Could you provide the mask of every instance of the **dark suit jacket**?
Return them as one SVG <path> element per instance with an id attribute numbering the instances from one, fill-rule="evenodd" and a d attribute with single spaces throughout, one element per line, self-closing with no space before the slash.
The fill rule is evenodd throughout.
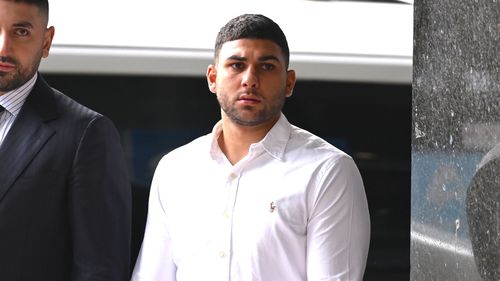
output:
<path id="1" fill-rule="evenodd" d="M 56 90 L 50 88 L 40 76 L 0 148 L 0 281 L 78 281 L 95 280 L 120 281 L 129 279 L 131 204 L 131 191 L 122 149 L 116 129 L 109 119 L 77 103 Z"/>

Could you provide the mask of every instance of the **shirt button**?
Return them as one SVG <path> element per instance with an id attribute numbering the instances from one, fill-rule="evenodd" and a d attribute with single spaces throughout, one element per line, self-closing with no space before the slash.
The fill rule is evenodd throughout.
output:
<path id="1" fill-rule="evenodd" d="M 233 180 L 237 178 L 237 174 L 233 173 L 231 173 L 229 177 L 230 177 L 230 180 Z"/>
<path id="2" fill-rule="evenodd" d="M 229 213 L 225 212 L 223 214 L 224 218 L 229 219 L 227 218 L 231 218 L 230 217 Z"/>
<path id="3" fill-rule="evenodd" d="M 225 258 L 226 257 L 226 253 L 224 251 L 220 251 L 222 252 L 219 252 L 219 257 L 221 258 Z"/>

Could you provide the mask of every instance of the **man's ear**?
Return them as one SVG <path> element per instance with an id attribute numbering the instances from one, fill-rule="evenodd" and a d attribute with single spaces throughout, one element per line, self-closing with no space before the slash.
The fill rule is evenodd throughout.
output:
<path id="1" fill-rule="evenodd" d="M 54 35 L 55 31 L 53 25 L 45 30 L 44 37 L 42 53 L 43 58 L 44 58 L 48 57 L 50 49 Z"/>
<path id="2" fill-rule="evenodd" d="M 214 64 L 210 64 L 207 69 L 207 71 L 206 76 L 209 90 L 213 93 L 216 94 L 216 85 L 217 69 Z"/>
<path id="3" fill-rule="evenodd" d="M 287 73 L 286 87 L 286 91 L 285 96 L 288 97 L 292 96 L 294 87 L 296 82 L 296 75 L 294 70 L 288 70 Z"/>

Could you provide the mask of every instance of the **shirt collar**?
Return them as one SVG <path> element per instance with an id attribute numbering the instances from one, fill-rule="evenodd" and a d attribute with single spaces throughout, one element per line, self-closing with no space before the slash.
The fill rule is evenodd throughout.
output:
<path id="1" fill-rule="evenodd" d="M 213 160 L 218 160 L 222 152 L 218 144 L 218 139 L 222 131 L 222 120 L 221 120 L 217 122 L 213 128 L 212 133 L 212 139 L 211 141 L 210 154 Z"/>
<path id="2" fill-rule="evenodd" d="M 291 125 L 286 118 L 282 112 L 280 117 L 276 123 L 267 134 L 262 141 L 259 142 L 268 153 L 279 160 L 283 160 L 284 155 L 287 144 L 290 138 L 291 132 Z"/>
<path id="3" fill-rule="evenodd" d="M 287 144 L 290 138 L 291 130 L 291 125 L 286 118 L 282 112 L 280 117 L 271 129 L 261 141 L 250 146 L 250 150 L 254 150 L 262 148 L 269 154 L 275 158 L 279 160 L 283 160 L 284 155 Z M 213 159 L 218 159 L 220 155 L 221 151 L 217 141 L 219 136 L 222 131 L 222 121 L 220 121 L 213 127 L 212 134 L 212 139 L 210 151 L 210 154 Z"/>
<path id="4" fill-rule="evenodd" d="M 35 83 L 37 79 L 36 73 L 33 77 L 21 86 L 4 94 L 0 96 L 0 104 L 5 108 L 7 112 L 11 113 L 14 117 L 18 115 L 27 97 L 33 88 Z"/>

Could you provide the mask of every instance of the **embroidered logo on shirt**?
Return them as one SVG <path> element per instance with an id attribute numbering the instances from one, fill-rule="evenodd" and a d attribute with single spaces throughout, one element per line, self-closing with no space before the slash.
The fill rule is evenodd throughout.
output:
<path id="1" fill-rule="evenodd" d="M 276 209 L 277 211 L 277 206 L 273 200 L 270 204 L 270 206 L 269 210 L 271 213 L 275 211 Z"/>

